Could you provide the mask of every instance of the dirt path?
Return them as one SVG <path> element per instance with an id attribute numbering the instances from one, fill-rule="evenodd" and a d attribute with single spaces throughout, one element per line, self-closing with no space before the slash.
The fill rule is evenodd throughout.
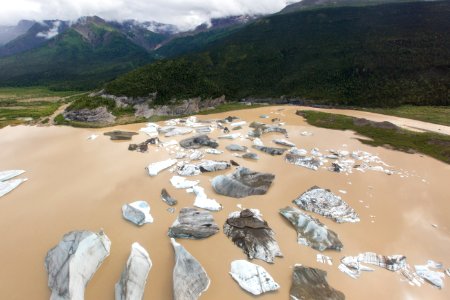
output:
<path id="1" fill-rule="evenodd" d="M 307 107 L 300 107 L 305 110 L 310 110 L 326 112 L 354 117 L 363 118 L 370 120 L 379 122 L 384 121 L 388 121 L 400 127 L 410 130 L 414 131 L 423 132 L 427 131 L 432 132 L 443 134 L 450 135 L 450 126 L 441 125 L 410 119 L 393 116 L 362 111 L 355 110 L 335 109 L 327 109 Z"/>
<path id="2" fill-rule="evenodd" d="M 72 103 L 68 103 L 60 106 L 49 118 L 48 124 L 51 125 L 56 125 L 55 122 L 55 117 L 64 112 L 64 110 Z"/>

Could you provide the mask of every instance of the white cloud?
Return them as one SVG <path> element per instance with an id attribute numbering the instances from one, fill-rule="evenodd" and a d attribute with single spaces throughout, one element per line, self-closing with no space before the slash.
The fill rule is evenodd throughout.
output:
<path id="1" fill-rule="evenodd" d="M 264 14 L 277 12 L 283 8 L 289 0 L 0 0 L 0 23 L 11 25 L 22 19 L 29 19 L 38 20 L 51 19 L 74 20 L 82 16 L 96 15 L 109 20 L 136 19 L 140 21 L 155 21 L 177 25 L 184 29 L 194 27 L 213 18 L 243 14 Z"/>
<path id="2" fill-rule="evenodd" d="M 53 21 L 52 27 L 51 27 L 46 31 L 40 32 L 36 34 L 37 37 L 41 37 L 46 39 L 50 39 L 58 35 L 59 33 L 59 28 L 61 24 L 60 21 L 55 21 L 54 23 Z"/>

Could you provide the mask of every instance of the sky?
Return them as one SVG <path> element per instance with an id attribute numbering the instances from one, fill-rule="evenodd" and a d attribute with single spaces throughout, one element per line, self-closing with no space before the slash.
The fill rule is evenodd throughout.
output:
<path id="1" fill-rule="evenodd" d="M 244 14 L 263 14 L 274 13 L 285 7 L 287 3 L 298 2 L 291 0 L 0 0 L 0 25 L 15 25 L 20 19 L 39 20 L 57 19 L 64 20 L 75 20 L 80 17 L 96 15 L 108 20 L 116 20 L 135 19 L 141 21 L 156 21 L 176 25 L 183 29 L 190 29 L 213 18 Z"/>

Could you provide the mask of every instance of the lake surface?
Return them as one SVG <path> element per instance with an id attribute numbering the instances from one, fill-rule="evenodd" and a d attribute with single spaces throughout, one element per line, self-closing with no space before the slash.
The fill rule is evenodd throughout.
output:
<path id="1" fill-rule="evenodd" d="M 266 299 L 288 299 L 293 265 L 298 263 L 328 271 L 328 284 L 344 293 L 348 299 L 450 299 L 450 288 L 446 285 L 441 291 L 426 283 L 420 287 L 410 286 L 399 274 L 375 267 L 375 272 L 361 274 L 360 279 L 353 279 L 338 270 L 339 260 L 344 256 L 370 251 L 385 255 L 404 254 L 411 266 L 423 264 L 429 259 L 443 263 L 446 268 L 450 267 L 450 166 L 429 157 L 418 154 L 408 154 L 379 147 L 363 145 L 352 131 L 337 131 L 312 127 L 294 113 L 298 107 L 266 107 L 197 117 L 202 120 L 236 116 L 248 122 L 255 121 L 270 123 L 272 118 L 280 118 L 288 132 L 290 141 L 309 151 L 315 147 L 325 154 L 327 149 L 352 151 L 363 150 L 379 156 L 397 174 L 389 175 L 378 171 L 354 172 L 350 174 L 335 173 L 323 168 L 315 171 L 286 163 L 283 156 L 274 157 L 254 150 L 261 157 L 257 162 L 235 157 L 225 149 L 226 144 L 235 143 L 251 147 L 251 140 L 218 140 L 223 155 L 206 154 L 205 159 L 232 160 L 255 171 L 268 172 L 276 175 L 274 182 L 266 195 L 236 199 L 215 194 L 209 182 L 216 175 L 231 173 L 231 170 L 194 176 L 210 197 L 223 204 L 223 210 L 212 214 L 221 229 L 230 212 L 239 210 L 238 203 L 247 208 L 258 208 L 274 232 L 284 257 L 276 259 L 274 265 L 258 260 L 251 261 L 264 267 L 281 286 L 280 290 L 260 297 Z M 24 169 L 29 180 L 0 200 L 0 299 L 48 299 L 50 295 L 44 263 L 46 252 L 58 243 L 65 233 L 75 230 L 104 230 L 112 242 L 111 254 L 104 262 L 86 288 L 86 299 L 114 299 L 114 285 L 119 278 L 128 257 L 132 242 L 138 242 L 148 251 L 153 262 L 145 292 L 145 299 L 172 299 L 172 275 L 174 257 L 167 230 L 176 218 L 181 207 L 192 207 L 195 196 L 173 188 L 169 181 L 173 174 L 166 170 L 155 177 L 149 177 L 145 169 L 149 163 L 175 157 L 163 148 L 149 144 L 149 153 L 128 152 L 129 142 L 114 142 L 102 134 L 112 129 L 79 129 L 67 127 L 36 127 L 18 126 L 0 129 L 0 170 Z M 291 201 L 314 185 L 329 189 L 343 198 L 360 216 L 362 222 L 339 224 L 316 214 L 311 214 L 337 233 L 345 247 L 341 252 L 325 251 L 333 260 L 332 267 L 316 262 L 316 250 L 297 244 L 295 229 L 277 212 L 281 208 L 292 205 Z M 245 254 L 221 232 L 205 240 L 178 240 L 203 266 L 211 279 L 211 285 L 200 299 L 252 299 L 256 298 L 241 289 L 229 274 L 231 261 L 246 258 Z M 145 199 L 150 205 L 154 223 L 138 228 L 122 218 L 121 210 L 122 204 Z M 168 213 L 166 204 L 159 197 L 163 187 L 179 202 L 174 213 Z M 278 133 L 269 133 L 261 137 L 265 145 L 279 147 L 272 143 L 272 139 L 285 137 Z M 113 128 L 137 131 L 146 124 L 134 124 Z M 148 137 L 141 133 L 133 138 L 132 143 L 140 143 Z M 91 133 L 100 135 L 96 140 L 86 140 Z M 222 134 L 218 129 L 209 135 L 214 138 Z M 187 135 L 162 140 L 182 140 Z M 249 130 L 246 125 L 240 132 L 245 135 Z M 258 118 L 262 114 L 270 115 L 269 119 Z M 303 131 L 311 132 L 311 136 L 300 135 Z M 447 276 L 444 284 L 450 284 Z"/>

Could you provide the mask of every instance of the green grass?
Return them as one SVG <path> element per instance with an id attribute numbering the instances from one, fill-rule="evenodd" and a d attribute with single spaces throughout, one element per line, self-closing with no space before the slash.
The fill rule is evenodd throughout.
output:
<path id="1" fill-rule="evenodd" d="M 42 87 L 38 86 L 39 87 L 0 87 L 0 102 L 7 99 L 12 100 L 25 100 L 30 98 L 49 97 L 66 97 L 80 92 L 74 91 L 53 91 L 46 87 Z"/>
<path id="2" fill-rule="evenodd" d="M 419 152 L 428 155 L 446 163 L 450 165 L 450 137 L 448 136 L 435 133 L 422 133 L 414 132 L 402 129 L 387 129 L 377 128 L 369 125 L 365 126 L 358 126 L 354 125 L 355 118 L 351 117 L 334 114 L 312 111 L 302 111 L 303 115 L 310 126 L 311 125 L 324 128 L 340 130 L 352 130 L 363 136 L 370 138 L 372 140 L 359 139 L 362 143 L 374 146 L 382 146 L 409 153 L 414 152 Z"/>
<path id="3" fill-rule="evenodd" d="M 450 106 L 414 106 L 408 105 L 394 108 L 382 108 L 364 109 L 370 112 L 396 116 L 406 118 L 427 122 L 443 125 L 450 126 Z"/>
<path id="4" fill-rule="evenodd" d="M 63 99 L 67 97 L 68 98 L 77 92 L 67 91 L 63 92 L 50 90 L 44 87 L 27 87 L 25 88 L 0 88 L 0 128 L 10 125 L 14 125 L 26 123 L 35 123 L 42 119 L 46 119 L 55 112 L 62 103 Z"/>

